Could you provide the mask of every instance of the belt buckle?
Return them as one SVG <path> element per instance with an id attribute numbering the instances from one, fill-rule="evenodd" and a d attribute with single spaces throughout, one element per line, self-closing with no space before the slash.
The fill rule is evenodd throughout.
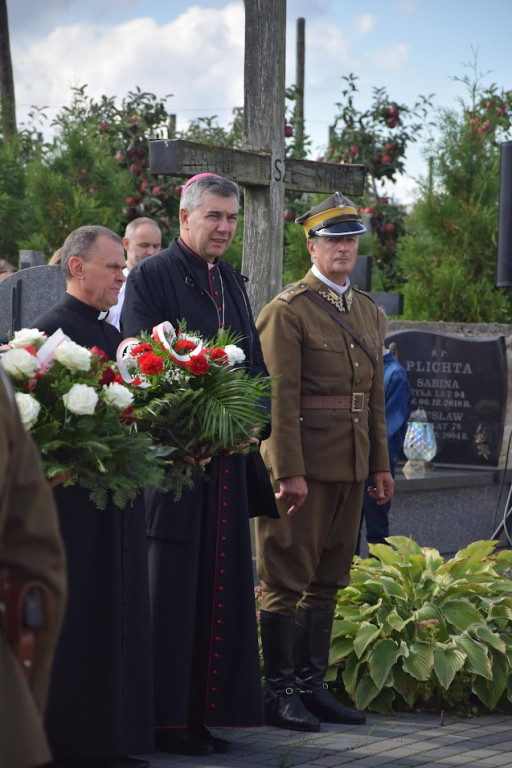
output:
<path id="1" fill-rule="evenodd" d="M 356 392 L 357 393 L 352 393 L 352 397 L 351 412 L 362 412 L 364 409 L 364 393 Z M 358 406 L 358 398 L 360 398 L 359 403 L 360 403 Z"/>

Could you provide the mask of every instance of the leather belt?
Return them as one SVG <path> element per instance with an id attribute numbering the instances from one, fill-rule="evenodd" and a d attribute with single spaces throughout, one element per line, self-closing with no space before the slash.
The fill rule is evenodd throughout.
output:
<path id="1" fill-rule="evenodd" d="M 361 412 L 367 408 L 369 401 L 369 393 L 354 392 L 350 395 L 342 396 L 314 395 L 302 395 L 300 401 L 301 408 L 308 409 L 336 409 L 349 410 L 352 412 Z"/>

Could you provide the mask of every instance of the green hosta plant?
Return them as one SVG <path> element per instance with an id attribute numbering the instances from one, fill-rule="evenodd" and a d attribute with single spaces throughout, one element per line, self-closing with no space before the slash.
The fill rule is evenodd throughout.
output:
<path id="1" fill-rule="evenodd" d="M 342 679 L 343 686 L 358 708 L 387 713 L 400 709 L 426 705 L 440 709 L 467 708 L 477 699 L 489 710 L 508 707 L 512 701 L 512 581 L 504 575 L 512 565 L 512 550 L 496 550 L 496 541 L 477 541 L 456 553 L 452 559 L 445 561 L 437 550 L 420 546 L 409 538 L 393 536 L 387 539 L 389 544 L 369 545 L 372 558 L 355 561 L 350 585 L 340 593 L 333 630 L 330 659 L 330 680 Z"/>

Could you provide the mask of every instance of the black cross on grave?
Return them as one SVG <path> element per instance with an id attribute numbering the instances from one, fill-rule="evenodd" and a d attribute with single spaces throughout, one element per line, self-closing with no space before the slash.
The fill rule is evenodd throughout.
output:
<path id="1" fill-rule="evenodd" d="M 365 165 L 327 163 L 285 157 L 284 135 L 286 12 L 286 0 L 254 0 L 245 4 L 244 123 L 244 149 L 240 150 L 181 140 L 155 140 L 150 142 L 150 173 L 190 178 L 199 173 L 210 172 L 229 178 L 244 187 L 244 234 L 242 272 L 249 276 L 248 290 L 254 315 L 282 289 L 284 220 L 283 215 L 285 190 L 329 195 L 338 190 L 350 197 L 364 194 Z M 401 308 L 379 300 L 389 314 L 401 314 Z M 378 294 L 379 297 L 392 297 L 398 294 Z"/>

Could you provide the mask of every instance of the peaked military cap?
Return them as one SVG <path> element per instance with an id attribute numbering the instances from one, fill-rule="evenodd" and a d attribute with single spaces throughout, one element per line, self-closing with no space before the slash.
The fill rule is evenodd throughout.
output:
<path id="1" fill-rule="evenodd" d="M 367 231 L 353 203 L 340 192 L 335 192 L 333 195 L 302 216 L 296 219 L 296 223 L 302 225 L 306 233 L 308 239 L 314 235 L 334 237 L 350 235 L 361 235 Z"/>

